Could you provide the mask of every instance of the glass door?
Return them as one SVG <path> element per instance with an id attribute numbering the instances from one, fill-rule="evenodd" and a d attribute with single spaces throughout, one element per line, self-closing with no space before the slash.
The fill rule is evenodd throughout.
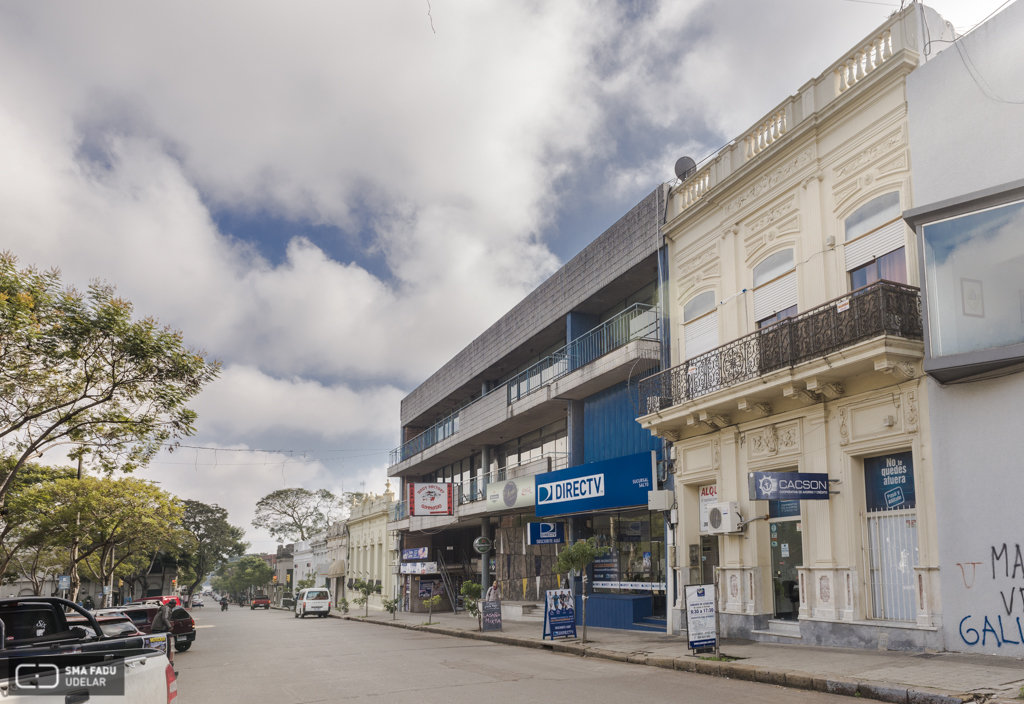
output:
<path id="1" fill-rule="evenodd" d="M 797 620 L 800 600 L 798 567 L 803 567 L 801 532 L 801 522 L 796 520 L 770 522 L 772 571 L 775 618 L 786 620 Z"/>

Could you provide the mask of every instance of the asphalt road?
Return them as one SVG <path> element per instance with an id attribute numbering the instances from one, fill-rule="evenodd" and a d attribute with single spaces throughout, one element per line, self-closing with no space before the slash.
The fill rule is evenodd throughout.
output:
<path id="1" fill-rule="evenodd" d="M 251 610 L 233 605 L 227 613 L 217 607 L 193 611 L 198 637 L 189 651 L 176 654 L 175 664 L 179 673 L 177 701 L 186 704 L 320 703 L 353 701 L 455 704 L 506 704 L 511 701 L 566 703 L 692 702 L 702 704 L 730 704 L 742 702 L 848 704 L 849 698 L 649 667 L 580 657 L 327 618 L 294 619 L 290 612 Z"/>

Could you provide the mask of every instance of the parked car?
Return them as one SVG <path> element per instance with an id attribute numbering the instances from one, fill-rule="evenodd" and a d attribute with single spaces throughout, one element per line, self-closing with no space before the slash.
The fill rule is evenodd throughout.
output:
<path id="1" fill-rule="evenodd" d="M 308 588 L 300 591 L 296 599 L 295 610 L 295 618 L 304 617 L 309 613 L 314 614 L 319 617 L 325 617 L 329 614 L 331 601 L 330 592 L 327 588 Z"/>
<path id="2" fill-rule="evenodd" d="M 94 614 L 104 636 L 116 637 L 142 635 L 142 633 L 127 615 L 115 611 L 110 612 L 101 612 Z M 95 629 L 90 626 L 88 620 L 83 616 L 75 614 L 68 614 L 67 619 L 68 625 L 84 628 L 86 632 L 95 635 Z"/>
<path id="3" fill-rule="evenodd" d="M 186 610 L 179 606 L 172 607 L 170 621 L 171 625 L 170 634 L 177 652 L 184 652 L 190 648 L 196 637 L 195 622 Z M 121 612 L 129 618 L 136 627 L 144 634 L 152 633 L 152 624 L 160 605 L 153 604 L 130 605 L 109 611 Z"/>
<path id="4" fill-rule="evenodd" d="M 269 597 L 265 594 L 257 594 L 253 596 L 250 606 L 251 610 L 258 608 L 269 609 L 271 603 Z"/>
<path id="5" fill-rule="evenodd" d="M 173 595 L 165 595 L 161 596 L 155 596 L 145 597 L 137 601 L 131 603 L 142 604 L 152 603 L 159 604 L 169 604 L 172 606 L 181 606 L 183 605 L 180 597 Z"/>
<path id="6" fill-rule="evenodd" d="M 194 608 L 199 607 L 197 608 L 201 608 L 205 605 L 202 597 L 196 594 L 191 600 L 190 607 Z"/>

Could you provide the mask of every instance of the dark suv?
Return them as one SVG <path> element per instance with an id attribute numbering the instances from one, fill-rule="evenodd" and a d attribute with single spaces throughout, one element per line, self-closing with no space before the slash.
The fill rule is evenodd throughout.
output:
<path id="1" fill-rule="evenodd" d="M 184 652 L 190 648 L 196 637 L 195 622 L 188 612 L 180 606 L 171 606 L 171 621 L 170 638 L 174 643 L 176 652 Z M 152 634 L 152 623 L 160 607 L 154 604 L 129 605 L 113 609 L 105 610 L 122 613 L 129 617 L 134 625 L 144 634 Z"/>

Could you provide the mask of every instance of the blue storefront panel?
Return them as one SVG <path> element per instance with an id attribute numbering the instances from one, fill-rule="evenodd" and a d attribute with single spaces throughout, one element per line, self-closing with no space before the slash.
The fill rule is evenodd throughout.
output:
<path id="1" fill-rule="evenodd" d="M 636 422 L 636 413 L 630 398 L 627 382 L 622 382 L 591 396 L 584 400 L 584 461 L 588 463 L 602 461 L 652 450 L 660 451 L 662 442 Z M 631 390 L 636 394 L 636 381 Z"/>
<path id="2" fill-rule="evenodd" d="M 566 469 L 539 475 L 535 479 L 535 516 L 540 517 L 594 511 L 633 506 L 647 506 L 648 492 L 654 488 L 654 455 L 650 451 L 624 457 L 581 465 Z"/>

